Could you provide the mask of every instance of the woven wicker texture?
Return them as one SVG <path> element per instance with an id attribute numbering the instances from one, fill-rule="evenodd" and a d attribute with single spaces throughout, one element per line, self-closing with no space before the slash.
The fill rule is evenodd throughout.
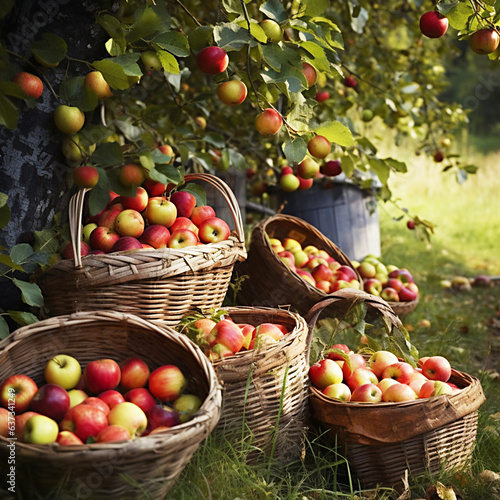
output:
<path id="1" fill-rule="evenodd" d="M 345 253 L 311 224 L 297 217 L 283 214 L 277 214 L 266 219 L 256 225 L 252 231 L 249 251 L 247 260 L 236 265 L 235 270 L 239 276 L 249 276 L 243 282 L 237 298 L 238 302 L 243 305 L 262 305 L 272 307 L 279 305 L 289 305 L 301 314 L 306 314 L 312 306 L 327 296 L 327 294 L 304 280 L 298 275 L 290 270 L 273 250 L 266 236 L 279 239 L 290 238 L 296 239 L 303 246 L 312 245 L 327 252 L 341 264 L 353 267 L 352 263 Z M 418 303 L 418 299 L 411 302 L 403 303 L 389 302 L 397 315 L 406 314 L 414 310 Z"/>
<path id="2" fill-rule="evenodd" d="M 93 359 L 112 358 L 118 362 L 131 356 L 140 356 L 152 369 L 165 364 L 177 364 L 189 380 L 187 391 L 197 394 L 204 402 L 192 420 L 158 434 L 137 438 L 128 442 L 79 445 L 75 446 L 37 445 L 16 442 L 16 464 L 17 490 L 28 493 L 33 491 L 56 498 L 129 499 L 146 498 L 163 499 L 200 444 L 215 427 L 220 417 L 221 405 L 221 389 L 213 367 L 201 350 L 185 336 L 168 327 L 161 328 L 136 316 L 108 311 L 96 311 L 51 318 L 17 330 L 0 343 L 0 380 L 19 372 L 32 377 L 39 386 L 44 382 L 43 373 L 46 362 L 56 354 L 65 353 L 76 357 L 83 367 Z M 8 439 L 0 436 L 0 467 L 3 473 L 7 467 Z M 53 491 L 58 485 L 63 487 L 64 496 Z M 131 484 L 131 478 L 137 485 Z"/>
<path id="3" fill-rule="evenodd" d="M 328 398 L 314 387 L 310 386 L 310 399 L 315 419 L 346 449 L 346 455 L 352 468 L 365 487 L 373 487 L 379 484 L 387 486 L 402 486 L 401 480 L 407 467 L 412 475 L 428 470 L 435 473 L 443 467 L 450 468 L 463 465 L 470 459 L 477 429 L 477 410 L 485 400 L 480 383 L 475 377 L 452 369 L 451 381 L 463 390 L 449 395 L 398 403 L 370 403 L 354 402 L 344 403 Z M 339 304 L 339 310 L 344 311 L 349 302 L 362 299 L 363 292 L 340 290 L 313 307 L 306 318 L 311 330 L 323 310 Z M 389 307 L 387 303 L 365 293 L 367 305 L 374 309 L 396 328 L 400 325 L 400 320 Z"/>
<path id="4" fill-rule="evenodd" d="M 71 240 L 76 252 L 76 260 L 67 259 L 60 262 L 37 279 L 43 293 L 50 316 L 63 315 L 78 311 L 87 311 L 107 309 L 134 314 L 170 326 L 176 325 L 187 311 L 196 307 L 203 308 L 220 307 L 227 291 L 235 262 L 246 258 L 245 237 L 238 203 L 231 190 L 223 181 L 209 174 L 189 174 L 185 176 L 186 182 L 196 180 L 205 182 L 215 187 L 227 203 L 234 219 L 235 229 L 228 240 L 217 243 L 174 249 L 139 250 L 81 257 L 81 243 L 82 218 L 85 190 L 81 190 L 71 199 L 69 211 Z"/>
<path id="5" fill-rule="evenodd" d="M 237 323 L 248 323 L 256 326 L 264 322 L 279 323 L 288 328 L 288 333 L 276 343 L 256 349 L 241 352 L 214 362 L 214 368 L 223 387 L 222 414 L 217 429 L 240 440 L 243 433 L 247 436 L 253 436 L 252 445 L 257 447 L 262 451 L 251 454 L 250 461 L 258 461 L 263 455 L 279 460 L 282 464 L 300 458 L 304 450 L 304 441 L 307 428 L 308 410 L 309 366 L 306 350 L 307 324 L 302 317 L 286 310 L 269 308 L 235 307 L 226 309 L 230 318 Z"/>

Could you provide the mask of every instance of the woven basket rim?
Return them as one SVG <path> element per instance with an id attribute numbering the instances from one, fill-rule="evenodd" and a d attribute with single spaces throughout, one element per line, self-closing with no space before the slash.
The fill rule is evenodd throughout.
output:
<path id="1" fill-rule="evenodd" d="M 212 365 L 196 344 L 186 336 L 181 334 L 170 327 L 157 324 L 132 314 L 107 310 L 76 312 L 71 314 L 53 317 L 17 329 L 6 338 L 0 342 L 0 355 L 22 342 L 28 341 L 41 332 L 49 331 L 57 328 L 103 322 L 115 323 L 117 322 L 130 324 L 136 328 L 145 329 L 159 338 L 163 337 L 184 347 L 197 361 L 208 378 L 208 393 L 199 410 L 191 420 L 173 427 L 160 433 L 140 437 L 127 441 L 64 446 L 54 443 L 39 445 L 16 441 L 16 447 L 21 455 L 23 453 L 41 455 L 49 460 L 51 455 L 55 457 L 68 452 L 81 456 L 85 459 L 89 458 L 89 453 L 96 457 L 101 457 L 112 451 L 120 451 L 120 453 L 143 452 L 149 449 L 153 449 L 159 445 L 190 440 L 199 439 L 199 426 L 214 428 L 220 416 L 222 396 L 220 383 Z M 0 443 L 10 443 L 8 438 L 0 436 Z"/>

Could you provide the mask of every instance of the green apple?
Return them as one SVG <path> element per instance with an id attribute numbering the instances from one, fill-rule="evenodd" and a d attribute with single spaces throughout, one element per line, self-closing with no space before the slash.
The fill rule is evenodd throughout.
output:
<path id="1" fill-rule="evenodd" d="M 78 383 L 82 374 L 81 366 L 77 359 L 71 356 L 64 354 L 60 354 L 55 356 L 46 363 L 44 374 L 46 382 L 59 385 L 67 390 L 73 389 Z"/>
<path id="2" fill-rule="evenodd" d="M 299 179 L 296 175 L 292 174 L 286 174 L 282 176 L 281 175 L 279 182 L 280 189 L 286 192 L 291 192 L 295 191 L 299 188 L 300 184 L 300 180 Z"/>
<path id="3" fill-rule="evenodd" d="M 96 223 L 87 223 L 83 228 L 82 233 L 83 237 L 83 241 L 88 244 L 90 244 L 90 240 L 89 242 L 91 232 L 97 227 L 98 227 Z"/>
<path id="4" fill-rule="evenodd" d="M 36 415 L 29 418 L 25 424 L 22 441 L 26 443 L 39 444 L 48 444 L 56 441 L 59 431 L 57 422 L 47 416 L 41 415 Z"/>
<path id="5" fill-rule="evenodd" d="M 83 127 L 85 120 L 85 115 L 78 107 L 65 105 L 59 105 L 54 112 L 54 120 L 57 128 L 62 132 L 66 134 L 73 134 L 79 131 Z"/>
<path id="6" fill-rule="evenodd" d="M 176 410 L 179 414 L 181 423 L 186 422 L 191 419 L 192 415 L 201 407 L 202 401 L 197 395 L 191 394 L 183 394 L 177 398 L 172 405 L 174 410 Z"/>
<path id="7" fill-rule="evenodd" d="M 270 19 L 266 19 L 260 22 L 260 26 L 263 30 L 267 37 L 270 42 L 276 43 L 280 42 L 283 38 L 283 31 L 279 24 L 275 21 Z"/>
<path id="8" fill-rule="evenodd" d="M 105 99 L 110 97 L 113 95 L 108 83 L 107 82 L 100 71 L 95 70 L 87 74 L 84 79 L 84 85 L 89 89 L 95 93 L 99 99 Z"/>

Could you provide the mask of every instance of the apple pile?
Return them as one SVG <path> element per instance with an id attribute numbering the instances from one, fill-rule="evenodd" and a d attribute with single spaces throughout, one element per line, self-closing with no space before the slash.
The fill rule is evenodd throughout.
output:
<path id="1" fill-rule="evenodd" d="M 261 322 L 255 326 L 248 323 L 238 323 L 225 315 L 218 318 L 216 314 L 212 318 L 206 317 L 199 317 L 193 320 L 188 317 L 181 328 L 204 352 L 212 362 L 238 353 L 269 346 L 274 344 L 290 332 L 283 324 L 268 322 Z"/>
<path id="2" fill-rule="evenodd" d="M 178 366 L 171 364 L 163 365 L 151 371 L 146 362 L 138 357 L 130 357 L 119 363 L 112 359 L 98 359 L 87 363 L 83 370 L 77 358 L 64 354 L 59 354 L 50 359 L 45 365 L 44 374 L 45 383 L 38 387 L 32 378 L 24 374 L 16 374 L 7 377 L 0 386 L 0 435 L 33 444 L 46 444 L 56 442 L 62 445 L 71 445 L 129 440 L 142 436 L 158 433 L 191 419 L 203 402 L 197 395 L 185 392 L 188 381 Z"/>
<path id="3" fill-rule="evenodd" d="M 180 249 L 186 247 L 220 242 L 229 238 L 231 231 L 229 225 L 222 219 L 216 216 L 214 208 L 208 205 L 198 205 L 195 196 L 184 190 L 179 190 L 166 194 L 167 188 L 164 184 L 147 179 L 135 191 L 135 196 L 121 196 L 111 191 L 109 204 L 98 214 L 87 218 L 83 230 L 83 240 L 81 244 L 81 255 L 111 253 L 111 252 L 165 248 Z M 72 244 L 67 242 L 62 249 L 63 258 L 68 259 L 74 256 Z M 136 165 L 130 164 L 130 177 L 134 173 Z"/>
<path id="4" fill-rule="evenodd" d="M 311 383 L 326 396 L 332 399 L 344 402 L 366 402 L 371 403 L 408 401 L 455 393 L 462 390 L 449 381 L 451 374 L 451 366 L 448 360 L 441 356 L 421 357 L 416 368 L 406 362 L 399 360 L 397 356 L 389 351 L 382 350 L 375 352 L 367 359 L 362 355 L 354 352 L 345 344 L 336 344 L 326 351 L 327 357 L 310 366 L 309 375 Z"/>
<path id="5" fill-rule="evenodd" d="M 355 271 L 349 265 L 343 265 L 339 262 L 327 252 L 312 245 L 308 245 L 303 248 L 300 242 L 292 238 L 284 238 L 283 241 L 277 238 L 267 237 L 271 247 L 290 270 L 294 272 L 307 282 L 326 293 L 331 293 L 343 288 L 352 288 L 361 289 L 361 284 Z"/>
<path id="6" fill-rule="evenodd" d="M 416 300 L 419 295 L 419 291 L 418 287 L 414 281 L 412 274 L 405 268 L 399 268 L 394 265 L 386 265 L 378 258 L 372 255 L 368 255 L 360 262 L 353 261 L 354 267 L 363 280 L 363 291 L 379 297 L 389 302 L 410 302 Z"/>

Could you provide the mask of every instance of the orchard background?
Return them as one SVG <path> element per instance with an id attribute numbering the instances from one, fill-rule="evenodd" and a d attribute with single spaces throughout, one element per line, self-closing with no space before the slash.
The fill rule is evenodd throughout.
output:
<path id="1" fill-rule="evenodd" d="M 282 169 L 290 166 L 295 177 L 312 138 L 324 135 L 332 147 L 326 157 L 313 159 L 318 168 L 338 159 L 346 179 L 376 194 L 379 209 L 392 214 L 382 223 L 382 231 L 406 231 L 407 222 L 414 222 L 416 241 L 403 239 L 406 246 L 431 244 L 446 223 L 443 212 L 430 213 L 422 202 L 430 185 L 421 182 L 403 190 L 395 188 L 407 179 L 414 180 L 415 170 L 426 164 L 424 177 L 451 193 L 450 180 L 460 186 L 479 178 L 478 192 L 494 179 L 480 156 L 470 155 L 472 149 L 495 150 L 498 124 L 499 49 L 480 56 L 473 34 L 485 28 L 494 42 L 498 35 L 497 2 L 492 0 L 414 1 L 371 2 L 360 0 L 341 1 L 179 0 L 130 1 L 6 0 L 1 3 L 0 96 L 0 335 L 5 336 L 19 326 L 37 321 L 44 297 L 30 277 L 38 268 L 53 265 L 68 239 L 67 203 L 76 190 L 73 173 L 81 165 L 95 166 L 100 177 L 90 196 L 90 210 L 97 214 L 107 202 L 109 190 L 129 196 L 136 187 L 123 182 L 123 166 L 137 164 L 145 177 L 167 184 L 180 184 L 186 172 L 206 171 L 219 175 L 229 174 L 244 179 L 247 201 L 277 211 L 275 194 L 291 191 L 297 180 L 283 181 Z M 79 109 L 84 115 L 84 126 L 69 135 L 55 125 L 54 112 L 61 105 Z M 448 18 L 448 30 L 437 39 L 423 36 L 419 20 L 424 13 L 435 10 Z M 228 55 L 228 65 L 222 72 L 208 75 L 199 54 L 208 46 L 222 48 Z M 13 79 L 22 70 L 40 78 L 44 89 L 39 97 L 29 97 Z M 244 82 L 247 94 L 240 104 L 226 104 L 218 87 L 228 81 Z M 268 108 L 281 119 L 276 133 L 263 135 L 255 117 Z M 110 88 L 110 95 L 100 98 L 85 81 L 86 75 L 98 70 Z M 336 182 L 335 177 L 326 176 L 316 182 Z M 248 216 L 250 225 L 263 214 L 259 213 Z M 382 246 L 390 254 L 395 240 Z M 487 271 L 499 273 L 494 264 Z"/>

